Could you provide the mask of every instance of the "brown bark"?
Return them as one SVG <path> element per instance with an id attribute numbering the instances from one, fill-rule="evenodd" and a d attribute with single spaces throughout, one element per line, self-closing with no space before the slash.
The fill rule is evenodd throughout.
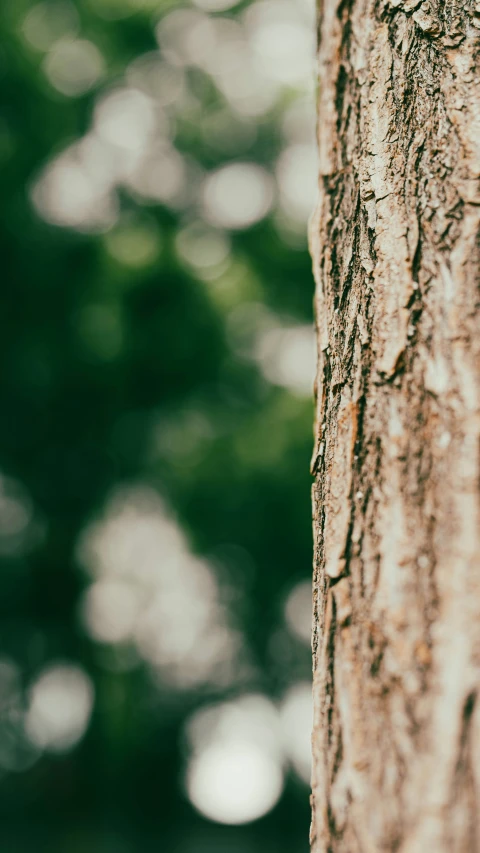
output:
<path id="1" fill-rule="evenodd" d="M 312 845 L 313 853 L 473 853 L 480 850 L 480 315 L 479 293 L 480 241 L 480 2 L 469 0 L 319 0 L 319 103 L 320 199 L 310 230 L 315 273 L 319 360 L 316 441 L 313 459 L 315 558 L 314 589 L 314 694 L 315 698 Z"/>

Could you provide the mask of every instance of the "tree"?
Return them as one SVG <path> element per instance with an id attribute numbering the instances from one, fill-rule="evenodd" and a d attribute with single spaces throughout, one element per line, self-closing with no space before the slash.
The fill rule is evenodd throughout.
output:
<path id="1" fill-rule="evenodd" d="M 310 232 L 315 274 L 319 363 L 314 471 L 314 750 L 312 848 L 315 853 L 398 851 L 405 853 L 470 853 L 480 850 L 480 716 L 478 698 L 480 666 L 480 532 L 479 521 L 480 349 L 479 320 L 480 120 L 479 49 L 480 5 L 472 0 L 321 0 L 319 8 L 319 123 L 320 195 Z"/>

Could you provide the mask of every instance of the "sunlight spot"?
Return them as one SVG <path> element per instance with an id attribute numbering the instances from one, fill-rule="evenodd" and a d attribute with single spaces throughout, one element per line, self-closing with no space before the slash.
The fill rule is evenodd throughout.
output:
<path id="1" fill-rule="evenodd" d="M 0 662 L 0 767 L 3 771 L 12 772 L 22 772 L 30 768 L 40 756 L 38 748 L 32 745 L 25 733 L 25 722 L 24 705 L 22 695 L 22 681 L 20 668 L 10 659 L 1 657 Z"/>
<path id="2" fill-rule="evenodd" d="M 296 24 L 277 22 L 264 26 L 260 26 L 252 37 L 252 43 L 259 58 L 263 61 L 265 71 L 275 79 L 282 83 L 294 85 L 304 83 L 308 76 L 313 74 L 313 43 L 310 32 L 305 28 Z"/>
<path id="3" fill-rule="evenodd" d="M 311 683 L 305 681 L 294 685 L 286 694 L 281 705 L 280 716 L 285 750 L 291 761 L 296 772 L 306 784 L 310 784 L 311 770 L 311 736 L 313 724 L 313 711 L 312 688 Z"/>
<path id="4" fill-rule="evenodd" d="M 266 73 L 261 60 L 246 41 L 244 29 L 238 22 L 226 17 L 218 16 L 209 17 L 196 10 L 183 9 L 172 12 L 163 18 L 157 27 L 156 34 L 163 55 L 171 63 L 178 66 L 196 65 L 212 76 L 216 85 L 235 109 L 244 116 L 255 117 L 263 114 L 274 104 L 279 90 L 278 82 Z"/>
<path id="5" fill-rule="evenodd" d="M 111 257 L 126 267 L 134 269 L 150 266 L 158 259 L 160 248 L 160 235 L 157 227 L 154 222 L 138 222 L 125 220 L 121 225 L 110 232 L 105 238 L 106 247 Z"/>
<path id="6" fill-rule="evenodd" d="M 104 73 L 105 67 L 103 58 L 98 49 L 92 42 L 85 40 L 63 39 L 55 43 L 44 62 L 44 70 L 51 85 L 64 95 L 72 97 L 81 95 L 88 91 L 97 83 Z"/>
<path id="7" fill-rule="evenodd" d="M 222 232 L 207 228 L 201 223 L 193 223 L 177 233 L 176 242 L 176 250 L 181 259 L 200 273 L 221 267 L 223 270 L 225 262 L 228 258 L 231 250 L 231 240 Z"/>
<path id="8" fill-rule="evenodd" d="M 242 636 L 232 627 L 230 615 L 220 600 L 215 574 L 209 563 L 192 554 L 182 530 L 159 496 L 147 487 L 134 487 L 113 492 L 103 517 L 89 526 L 82 535 L 77 546 L 77 558 L 92 574 L 105 580 L 137 587 L 136 597 L 142 604 L 128 628 L 137 651 L 158 675 L 159 681 L 177 689 L 189 689 L 205 683 L 222 685 L 234 683 L 241 674 L 238 657 L 242 652 Z"/>
<path id="9" fill-rule="evenodd" d="M 310 646 L 311 641 L 312 625 L 312 585 L 310 580 L 305 580 L 295 585 L 288 595 L 285 604 L 285 618 L 288 626 L 294 635 Z"/>
<path id="10" fill-rule="evenodd" d="M 266 73 L 273 79 L 285 85 L 306 86 L 313 86 L 315 48 L 314 33 L 314 17 L 309 14 L 301 15 L 293 3 L 282 0 L 259 0 L 248 7 L 245 13 L 245 22 L 252 46 Z"/>
<path id="11" fill-rule="evenodd" d="M 254 65 L 248 65 L 247 68 L 243 67 L 241 73 L 231 73 L 225 76 L 218 77 L 216 81 L 220 89 L 231 105 L 240 115 L 250 118 L 257 118 L 266 113 L 275 103 L 278 93 L 277 89 L 267 85 L 260 75 L 255 70 Z"/>
<path id="12" fill-rule="evenodd" d="M 89 635 L 100 643 L 121 643 L 131 638 L 136 622 L 140 606 L 138 591 L 133 585 L 113 580 L 101 580 L 89 587 L 85 594 L 81 608 L 81 616 Z"/>
<path id="13" fill-rule="evenodd" d="M 98 100 L 95 110 L 94 119 L 95 130 L 101 139 L 112 145 L 132 151 L 143 151 L 154 134 L 156 124 L 154 107 L 151 99 L 137 89 L 131 88 L 122 88 L 108 93 Z"/>
<path id="14" fill-rule="evenodd" d="M 221 73 L 220 69 L 217 69 L 216 84 L 230 104 L 241 116 L 254 119 L 262 116 L 273 107 L 279 94 L 278 89 L 266 78 L 256 66 L 255 60 L 247 55 L 246 59 L 239 62 L 239 69 L 225 74 Z"/>
<path id="15" fill-rule="evenodd" d="M 213 20 L 217 43 L 216 49 L 206 55 L 202 66 L 213 78 L 216 85 L 237 113 L 248 118 L 260 116 L 273 106 L 279 93 L 279 85 L 267 76 L 259 60 L 252 51 L 246 40 L 243 28 L 235 21 L 220 18 Z"/>
<path id="16" fill-rule="evenodd" d="M 234 825 L 249 823 L 265 815 L 276 805 L 283 791 L 283 774 L 277 712 L 272 703 L 265 697 L 257 695 L 248 695 L 234 701 L 208 707 L 194 713 L 187 724 L 187 736 L 193 749 L 187 770 L 186 785 L 188 795 L 195 808 L 208 818 L 219 823 Z"/>
<path id="17" fill-rule="evenodd" d="M 92 682 L 83 669 L 71 664 L 58 664 L 51 666 L 38 676 L 30 691 L 30 698 L 26 721 L 26 732 L 35 746 L 56 752 L 69 751 L 83 736 L 88 726 L 94 702 L 94 690 Z"/>
<path id="18" fill-rule="evenodd" d="M 306 225 L 314 207 L 317 193 L 317 184 L 318 166 L 316 149 L 314 145 L 296 144 L 285 149 L 277 162 L 276 172 L 280 193 L 280 204 L 285 215 L 299 223 L 303 229 Z"/>
<path id="19" fill-rule="evenodd" d="M 183 556 L 188 554 L 187 542 L 179 526 L 168 514 L 161 498 L 151 488 L 140 486 L 115 490 L 110 497 L 103 515 L 85 529 L 78 542 L 77 554 L 80 561 L 94 577 L 113 576 L 136 579 L 140 582 L 156 584 L 162 578 L 162 566 L 166 564 L 176 568 Z"/>
<path id="20" fill-rule="evenodd" d="M 240 63 L 247 59 L 249 49 L 245 37 L 243 28 L 239 22 L 230 18 L 220 16 L 208 18 L 212 33 L 212 37 L 215 43 L 215 50 L 206 53 L 198 63 L 203 69 L 219 79 L 224 75 L 231 74 L 240 71 Z"/>
<path id="21" fill-rule="evenodd" d="M 101 182 L 96 181 L 81 161 L 80 152 L 78 146 L 73 146 L 51 162 L 46 167 L 31 189 L 30 193 L 33 204 L 39 215 L 49 223 L 66 227 L 72 227 L 85 232 L 107 231 L 115 222 L 118 210 L 116 196 Z"/>
<path id="22" fill-rule="evenodd" d="M 20 482 L 12 478 L 0 475 L 0 555 L 9 556 L 21 556 L 32 550 L 42 537 L 44 527 L 36 517 L 32 501 L 27 491 Z"/>
<path id="23" fill-rule="evenodd" d="M 237 256 L 231 256 L 224 269 L 216 268 L 205 269 L 201 276 L 202 280 L 208 284 L 208 292 L 213 302 L 223 314 L 231 312 L 240 301 L 255 298 L 261 298 L 261 285 L 254 271 L 244 258 Z"/>
<path id="24" fill-rule="evenodd" d="M 183 201 L 187 184 L 187 171 L 184 159 L 174 148 L 166 144 L 157 144 L 147 151 L 137 166 L 129 176 L 126 182 L 128 187 L 146 199 L 174 206 L 180 205 Z"/>
<path id="25" fill-rule="evenodd" d="M 193 758 L 188 771 L 187 784 L 188 795 L 195 808 L 208 818 L 219 823 L 237 825 L 251 822 L 267 814 L 277 803 L 281 795 L 283 787 L 283 774 L 278 762 L 263 752 L 261 748 L 252 744 L 240 743 L 212 745 Z"/>
<path id="26" fill-rule="evenodd" d="M 169 418 L 165 416 L 160 417 L 153 426 L 151 434 L 151 451 L 154 458 L 162 457 L 168 459 L 176 465 L 191 467 L 201 462 L 209 448 L 215 432 L 211 421 L 201 409 L 186 407 L 177 411 Z"/>
<path id="27" fill-rule="evenodd" d="M 79 22 L 78 14 L 73 4 L 67 0 L 48 0 L 32 7 L 25 17 L 22 26 L 23 35 L 34 48 L 41 51 L 48 51 L 57 40 L 68 35 L 72 37 L 78 32 Z"/>
<path id="28" fill-rule="evenodd" d="M 104 191 L 110 190 L 115 184 L 118 174 L 122 174 L 124 163 L 120 156 L 114 156 L 119 152 L 107 143 L 101 140 L 94 132 L 90 132 L 64 152 L 64 156 L 70 153 L 75 162 L 79 164 L 89 179 Z"/>
<path id="29" fill-rule="evenodd" d="M 168 64 L 161 59 L 159 51 L 152 51 L 137 58 L 127 67 L 126 76 L 128 83 L 133 87 L 139 89 L 147 95 L 155 99 L 159 105 L 166 106 L 173 103 L 183 96 L 185 88 L 185 77 L 182 69 Z"/>
<path id="30" fill-rule="evenodd" d="M 234 163 L 223 167 L 208 175 L 203 186 L 203 208 L 205 217 L 211 224 L 235 230 L 249 227 L 264 218 L 270 210 L 273 202 L 273 183 L 271 177 L 266 170 L 256 164 L 250 163 Z"/>
<path id="31" fill-rule="evenodd" d="M 23 534 L 32 520 L 33 516 L 32 504 L 26 492 L 19 483 L 10 478 L 0 476 L 0 541 L 15 539 Z"/>
<path id="32" fill-rule="evenodd" d="M 154 135 L 165 134 L 169 126 L 168 121 L 147 95 L 134 88 L 121 88 L 103 95 L 97 102 L 94 115 L 94 129 L 48 164 L 30 190 L 31 200 L 38 213 L 48 222 L 88 233 L 108 231 L 118 219 L 118 199 L 115 191 L 117 186 L 125 183 L 156 197 L 162 193 L 169 197 L 178 191 L 183 179 L 183 160 L 175 153 L 169 157 L 160 156 L 163 182 L 159 179 L 158 170 L 149 160 L 148 146 Z M 142 255 L 146 253 L 146 240 L 143 238 Z M 151 234 L 149 238 L 149 252 L 152 247 Z M 137 249 L 140 242 L 138 233 L 136 239 Z M 178 160 L 171 165 L 176 154 Z"/>
<path id="33" fill-rule="evenodd" d="M 274 384 L 282 386 L 302 396 L 311 396 L 313 392 L 313 383 L 315 375 L 316 355 L 315 337 L 313 328 L 309 325 L 299 325 L 287 327 L 279 327 L 267 330 L 259 339 L 257 347 L 256 358 L 266 379 Z"/>
<path id="34" fill-rule="evenodd" d="M 305 96 L 294 100 L 285 111 L 282 120 L 282 131 L 287 141 L 292 144 L 304 144 L 310 146 L 315 146 L 315 105 L 313 97 Z"/>
<path id="35" fill-rule="evenodd" d="M 190 9 L 179 9 L 171 12 L 162 18 L 156 28 L 156 35 L 163 54 L 167 60 L 176 65 L 195 64 L 202 65 L 205 58 L 212 54 L 216 47 L 216 37 L 214 25 L 210 18 L 196 10 Z"/>

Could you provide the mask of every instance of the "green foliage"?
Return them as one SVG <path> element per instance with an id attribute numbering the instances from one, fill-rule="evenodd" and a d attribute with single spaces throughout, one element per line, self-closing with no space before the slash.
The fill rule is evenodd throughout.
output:
<path id="1" fill-rule="evenodd" d="M 306 353 L 313 290 L 302 217 L 289 214 L 288 177 L 282 178 L 281 156 L 309 142 L 301 123 L 310 103 L 299 78 L 274 82 L 264 70 L 248 91 L 249 68 L 233 64 L 248 23 L 245 2 L 206 17 L 198 8 L 181 6 L 204 26 L 193 32 L 192 18 L 171 24 L 179 2 L 152 0 L 3 0 L 1 7 L 0 233 L 4 300 L 0 320 L 2 399 L 0 422 L 0 555 L 1 559 L 0 766 L 2 849 L 9 853 L 116 853 L 161 850 L 183 853 L 307 850 L 309 790 L 286 755 L 285 787 L 274 808 L 256 822 L 226 827 L 208 820 L 192 807 L 183 787 L 193 748 L 188 726 L 201 708 L 259 693 L 281 708 L 292 687 L 310 678 L 309 648 L 285 617 L 285 604 L 293 589 L 310 575 L 310 507 L 308 470 L 312 414 Z M 61 664 L 75 669 L 53 694 L 54 720 L 43 724 L 39 680 L 44 670 Z M 85 701 L 85 718 L 71 744 L 60 741 L 62 690 L 71 675 L 74 716 Z M 108 112 L 104 96 L 127 88 L 131 94 Z M 183 639 L 192 626 L 193 647 L 166 649 Z M 212 179 L 223 166 L 231 183 L 222 187 Z M 237 177 L 229 170 L 234 162 L 248 165 Z M 197 58 L 180 54 L 191 29 L 189 48 Z M 226 24 L 213 36 L 207 24 Z M 244 223 L 221 223 L 230 214 Z"/>

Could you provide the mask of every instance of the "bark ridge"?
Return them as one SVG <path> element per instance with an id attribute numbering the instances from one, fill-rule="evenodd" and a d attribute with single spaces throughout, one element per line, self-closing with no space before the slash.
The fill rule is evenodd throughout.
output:
<path id="1" fill-rule="evenodd" d="M 318 354 L 316 435 L 312 461 L 314 521 L 314 718 L 311 840 L 313 853 L 473 853 L 480 850 L 480 515 L 479 494 L 480 458 L 480 3 L 469 0 L 320 0 L 318 12 L 319 201 L 311 223 L 310 238 L 315 277 Z"/>

